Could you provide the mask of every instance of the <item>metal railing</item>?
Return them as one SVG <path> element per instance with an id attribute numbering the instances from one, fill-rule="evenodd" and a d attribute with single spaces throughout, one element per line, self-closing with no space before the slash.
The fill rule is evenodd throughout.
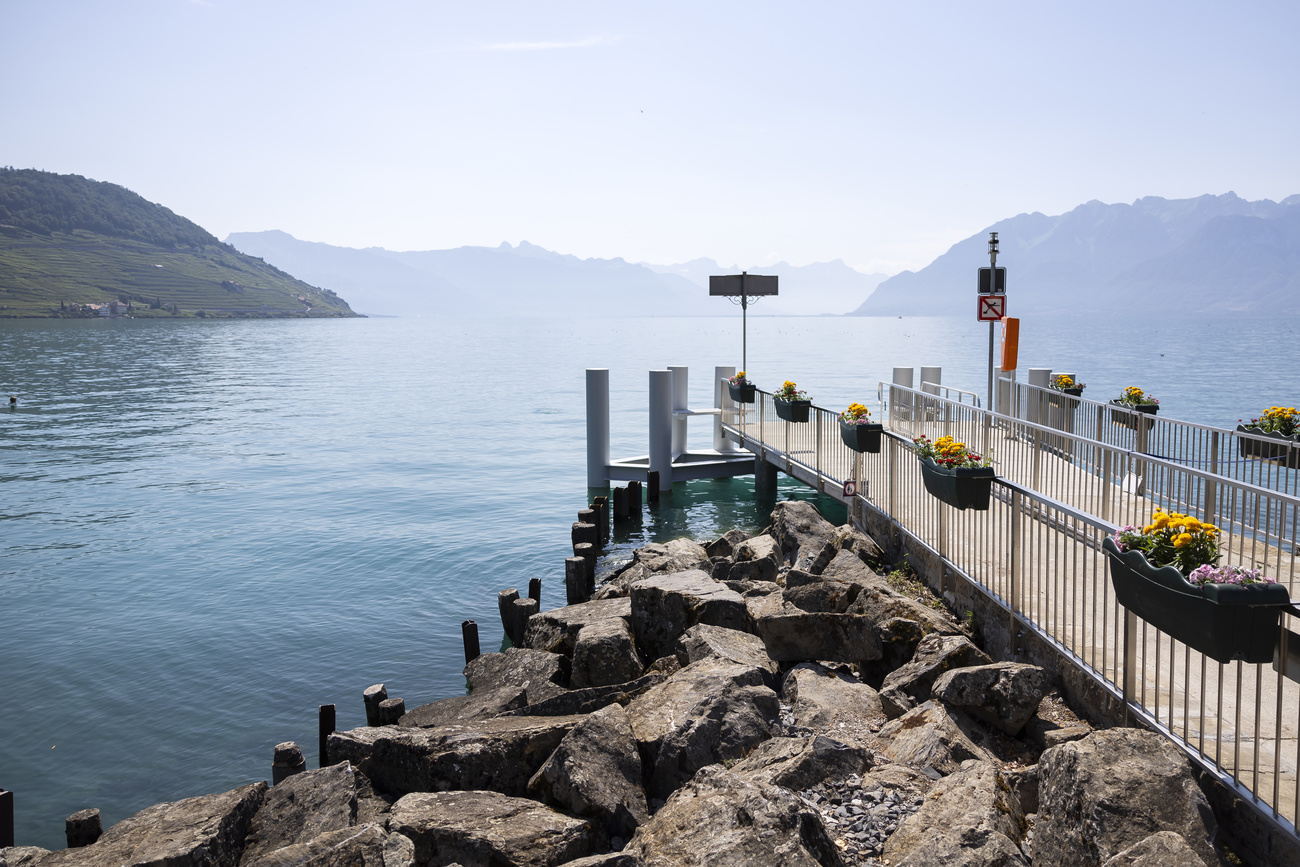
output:
<path id="1" fill-rule="evenodd" d="M 1010 636 L 1030 631 L 1048 642 L 1134 715 L 1178 743 L 1197 764 L 1231 788 L 1279 828 L 1294 836 L 1300 799 L 1300 688 L 1295 662 L 1287 672 L 1287 656 L 1300 650 L 1300 636 L 1289 639 L 1292 629 L 1300 629 L 1300 607 L 1283 613 L 1274 666 L 1217 663 L 1137 618 L 1115 601 L 1101 540 L 1131 518 L 1146 520 L 1156 504 L 1214 519 L 1223 527 L 1227 563 L 1267 563 L 1266 572 L 1291 585 L 1294 580 L 1297 498 L 1008 416 L 1002 416 L 916 390 L 886 384 L 892 410 L 880 454 L 856 454 L 839 441 L 834 412 L 813 406 L 807 424 L 779 421 L 767 392 L 724 423 L 727 436 L 793 475 L 835 495 L 847 479 L 859 482 L 853 508 L 871 508 L 889 518 L 909 539 L 943 559 L 946 575 L 967 580 L 1007 613 Z M 988 511 L 957 511 L 926 494 L 910 440 L 921 433 L 934 438 L 947 433 L 992 453 L 998 473 Z"/>
<path id="2" fill-rule="evenodd" d="M 1141 452 L 1261 487 L 1295 494 L 1300 492 L 1300 442 L 1183 421 L 1156 414 L 1149 415 L 1110 403 L 1070 396 L 1054 389 L 1010 381 L 1009 415 L 1119 447 Z M 1142 428 L 1134 423 L 1140 418 L 1146 421 Z"/>

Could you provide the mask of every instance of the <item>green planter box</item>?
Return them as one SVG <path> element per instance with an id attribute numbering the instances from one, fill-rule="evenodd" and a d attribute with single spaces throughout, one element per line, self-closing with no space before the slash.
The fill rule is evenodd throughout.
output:
<path id="1" fill-rule="evenodd" d="M 1280 461 L 1290 469 L 1300 469 L 1300 434 L 1288 437 L 1278 433 L 1262 431 L 1257 427 L 1238 425 L 1236 429 L 1238 433 L 1246 433 L 1268 438 L 1277 441 L 1277 445 L 1243 437 L 1238 438 L 1241 457 Z"/>
<path id="2" fill-rule="evenodd" d="M 841 418 L 839 422 L 842 441 L 852 450 L 863 453 L 880 453 L 881 441 L 883 425 L 870 423 L 866 424 L 846 423 Z"/>
<path id="3" fill-rule="evenodd" d="M 1146 413 L 1152 415 L 1156 415 L 1159 408 L 1158 404 L 1143 404 L 1131 405 L 1123 404 L 1116 400 L 1110 400 L 1111 405 L 1136 412 Z M 1134 415 L 1120 411 L 1111 413 L 1112 421 L 1118 425 L 1130 428 L 1135 428 L 1136 420 Z"/>
<path id="4" fill-rule="evenodd" d="M 728 383 L 729 392 L 732 400 L 738 403 L 747 404 L 751 404 L 755 402 L 755 393 L 756 387 L 753 383 L 739 385 L 732 383 Z"/>
<path id="5" fill-rule="evenodd" d="M 1266 663 L 1272 660 L 1279 633 L 1278 618 L 1280 611 L 1291 603 L 1287 589 L 1279 584 L 1231 585 L 1222 584 L 1194 586 L 1173 566 L 1154 567 L 1140 551 L 1120 552 L 1113 539 L 1109 536 L 1102 542 L 1109 561 L 1112 584 L 1120 604 L 1156 628 L 1221 663 L 1239 660 L 1248 663 Z"/>
<path id="6" fill-rule="evenodd" d="M 773 398 L 778 417 L 784 420 L 794 422 L 808 422 L 811 402 L 806 400 L 787 401 L 777 397 Z"/>
<path id="7" fill-rule="evenodd" d="M 988 510 L 991 498 L 991 484 L 996 472 L 990 467 L 953 469 L 941 467 L 930 458 L 920 458 L 923 481 L 927 491 L 942 502 L 961 510 Z"/>

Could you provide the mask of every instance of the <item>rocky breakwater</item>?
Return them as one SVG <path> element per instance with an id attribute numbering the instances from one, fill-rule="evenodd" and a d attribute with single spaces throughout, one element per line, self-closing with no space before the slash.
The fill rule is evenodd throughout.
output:
<path id="1" fill-rule="evenodd" d="M 89 846 L 53 852 L 33 848 L 0 850 L 0 865 L 280 865 L 660 867 L 666 865 L 1062 865 L 1216 864 L 1214 819 L 1181 754 L 1157 735 L 1129 729 L 1093 732 L 1061 703 L 1051 671 L 989 659 L 933 597 L 884 577 L 886 559 L 874 541 L 850 527 L 832 527 L 807 504 L 788 502 L 777 506 L 769 530 L 751 539 L 734 531 L 706 546 L 687 541 L 648 545 L 589 602 L 531 615 L 523 627 L 522 646 L 476 658 L 464 668 L 472 691 L 413 709 L 394 723 L 338 732 L 329 737 L 327 769 L 299 772 L 269 790 L 265 783 L 152 808 L 114 826 Z"/>

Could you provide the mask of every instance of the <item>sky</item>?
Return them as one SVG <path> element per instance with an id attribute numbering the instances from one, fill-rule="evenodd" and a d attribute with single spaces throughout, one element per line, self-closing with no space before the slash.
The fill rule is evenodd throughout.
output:
<path id="1" fill-rule="evenodd" d="M 740 266 L 842 260 L 861 271 L 891 273 L 924 266 L 956 242 L 1019 212 L 1059 214 L 1089 200 L 1127 203 L 1144 196 L 1182 198 L 1233 191 L 1251 200 L 1300 194 L 1300 4 L 1292 2 L 873 2 L 362 2 L 247 0 L 0 0 L 0 164 L 74 174 L 120 184 L 217 234 L 278 229 L 309 241 L 410 251 L 528 241 L 562 253 L 665 264 L 705 257 Z"/>

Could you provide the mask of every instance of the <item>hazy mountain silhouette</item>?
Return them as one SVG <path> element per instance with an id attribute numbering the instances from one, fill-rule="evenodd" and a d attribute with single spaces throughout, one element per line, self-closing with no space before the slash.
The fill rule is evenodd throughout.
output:
<path id="1" fill-rule="evenodd" d="M 988 231 L 998 231 L 1001 249 L 999 264 L 1008 267 L 1008 315 L 1062 311 L 1153 311 L 1175 305 L 1181 311 L 1290 312 L 1299 308 L 1281 304 L 1300 287 L 1300 197 L 1250 202 L 1230 193 L 1182 200 L 1145 197 L 1129 205 L 1088 202 L 1063 215 L 1023 214 L 1000 222 L 960 242 L 923 269 L 903 272 L 884 281 L 854 313 L 858 315 L 905 315 L 975 312 L 976 268 L 987 264 Z"/>

